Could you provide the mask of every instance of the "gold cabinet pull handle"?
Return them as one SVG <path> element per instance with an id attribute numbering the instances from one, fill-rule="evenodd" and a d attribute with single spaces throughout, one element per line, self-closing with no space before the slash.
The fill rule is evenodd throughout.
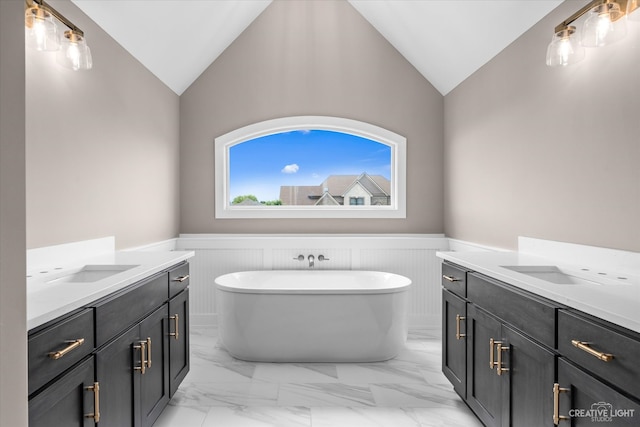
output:
<path id="1" fill-rule="evenodd" d="M 134 370 L 139 371 L 143 376 L 146 372 L 147 363 L 146 360 L 146 348 L 147 342 L 145 341 L 141 341 L 137 344 L 139 345 L 134 345 L 133 349 L 139 349 L 140 353 L 141 363 L 139 367 L 134 367 Z"/>
<path id="2" fill-rule="evenodd" d="M 146 342 L 147 358 L 146 362 L 147 368 L 151 368 L 152 363 L 151 356 L 152 352 L 151 351 L 151 344 L 152 342 L 150 337 L 147 337 L 147 338 Z"/>
<path id="3" fill-rule="evenodd" d="M 52 359 L 57 360 L 61 358 L 67 354 L 80 346 L 84 343 L 85 339 L 83 337 L 75 340 L 64 341 L 69 345 L 62 350 L 48 353 L 48 356 Z"/>
<path id="4" fill-rule="evenodd" d="M 172 280 L 172 281 L 177 282 L 183 282 L 189 279 L 190 275 L 188 274 L 186 275 L 177 277 L 173 279 Z"/>
<path id="5" fill-rule="evenodd" d="M 174 337 L 175 340 L 179 340 L 179 316 L 177 313 L 173 316 L 168 317 L 172 320 L 174 320 L 175 332 L 168 333 L 170 334 L 168 335 Z"/>
<path id="6" fill-rule="evenodd" d="M 496 366 L 497 375 L 501 376 L 503 372 L 507 372 L 510 370 L 507 368 L 503 368 L 502 363 L 503 363 L 502 354 L 504 351 L 508 351 L 510 347 L 506 346 L 503 347 L 503 343 L 501 342 L 497 342 L 497 368 Z"/>
<path id="7" fill-rule="evenodd" d="M 494 367 L 494 339 L 492 338 L 490 338 L 489 342 L 490 348 L 490 352 L 489 363 L 490 369 L 493 369 Z"/>
<path id="8" fill-rule="evenodd" d="M 493 368 L 497 365 L 496 364 L 494 361 L 494 350 L 495 342 L 493 338 L 490 338 L 489 342 L 490 348 L 490 354 L 489 361 L 490 369 L 495 369 Z"/>
<path id="9" fill-rule="evenodd" d="M 461 279 L 453 277 L 454 276 L 443 275 L 442 277 L 446 280 L 450 282 L 456 282 L 461 280 Z"/>
<path id="10" fill-rule="evenodd" d="M 571 340 L 572 345 L 605 362 L 609 362 L 614 358 L 613 354 L 606 353 L 597 351 L 589 346 L 590 343 L 577 340 Z"/>
<path id="11" fill-rule="evenodd" d="M 99 386 L 99 382 L 94 382 L 93 386 L 88 386 L 84 389 L 88 391 L 93 391 L 94 395 L 94 413 L 85 414 L 85 418 L 93 418 L 95 423 L 98 423 L 100 420 L 100 405 Z"/>
<path id="12" fill-rule="evenodd" d="M 560 392 L 567 392 L 571 390 L 564 388 L 560 388 L 559 383 L 554 383 L 553 388 L 553 419 L 554 425 L 558 426 L 561 420 L 569 420 L 568 416 L 559 415 L 559 405 L 560 395 L 559 397 Z"/>
<path id="13" fill-rule="evenodd" d="M 501 357 L 499 354 L 498 358 L 499 361 L 495 361 L 495 347 L 501 348 L 500 345 L 504 343 L 503 342 L 494 340 L 494 338 L 490 338 L 489 342 L 490 346 L 490 354 L 489 361 L 490 369 L 493 369 L 492 370 L 497 367 L 499 362 L 500 360 L 501 362 Z"/>
<path id="14" fill-rule="evenodd" d="M 466 317 L 458 315 L 457 313 L 456 318 L 456 339 L 459 340 L 467 336 L 465 335 L 467 334 L 461 334 L 460 332 L 461 326 L 460 328 L 460 323 L 462 320 L 466 320 Z"/>

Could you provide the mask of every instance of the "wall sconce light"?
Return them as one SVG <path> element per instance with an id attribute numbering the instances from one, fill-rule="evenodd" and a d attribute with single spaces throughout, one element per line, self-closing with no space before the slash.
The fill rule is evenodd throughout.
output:
<path id="1" fill-rule="evenodd" d="M 43 0 L 25 0 L 26 4 L 25 17 L 25 37 L 26 45 L 39 51 L 57 51 L 57 62 L 61 65 L 74 70 L 88 70 L 92 68 L 92 59 L 90 50 L 86 43 L 83 31 L 81 30 Z M 68 28 L 61 38 L 54 17 Z"/>
<path id="2" fill-rule="evenodd" d="M 551 67 L 571 65 L 583 59 L 585 55 L 585 47 L 598 47 L 607 45 L 622 39 L 626 34 L 626 17 L 640 7 L 640 0 L 593 0 L 564 21 L 555 27 L 553 38 L 547 49 L 546 64 Z M 569 25 L 587 13 L 590 13 L 582 28 L 580 42 L 576 38 L 576 26 Z M 639 19 L 640 13 L 635 13 L 633 20 Z"/>

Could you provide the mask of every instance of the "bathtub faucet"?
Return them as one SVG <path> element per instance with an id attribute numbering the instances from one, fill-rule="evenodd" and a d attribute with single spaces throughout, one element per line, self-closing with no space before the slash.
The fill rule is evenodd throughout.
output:
<path id="1" fill-rule="evenodd" d="M 315 259 L 313 255 L 309 255 L 308 258 L 309 263 L 309 267 L 312 268 L 314 267 L 314 259 Z"/>

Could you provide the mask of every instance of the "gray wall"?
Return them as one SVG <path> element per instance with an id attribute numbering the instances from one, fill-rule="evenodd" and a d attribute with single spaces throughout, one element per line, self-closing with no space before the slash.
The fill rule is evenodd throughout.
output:
<path id="1" fill-rule="evenodd" d="M 636 251 L 640 250 L 640 101 L 640 24 L 631 25 L 627 38 L 609 47 L 588 50 L 584 61 L 571 67 L 556 70 L 545 66 L 545 54 L 555 26 L 576 11 L 585 2 L 567 1 L 445 97 L 445 232 L 450 237 L 506 248 L 516 248 L 518 235 Z"/>
<path id="2" fill-rule="evenodd" d="M 24 44 L 24 1 L 4 1 L 0 2 L 0 226 L 0 410 L 0 426 L 13 426 L 18 427 L 27 425 L 27 348 L 25 270 L 25 109 Z"/>
<path id="3" fill-rule="evenodd" d="M 442 188 L 443 98 L 347 1 L 274 1 L 194 83 L 180 98 L 181 172 L 181 233 L 372 233 L 443 233 Z M 274 118 L 300 115 L 319 115 L 336 116 L 363 121 L 391 130 L 407 138 L 407 218 L 392 220 L 355 220 L 333 219 L 293 220 L 215 220 L 214 212 L 214 138 L 246 125 Z"/>
<path id="4" fill-rule="evenodd" d="M 32 248 L 114 235 L 118 247 L 123 248 L 175 237 L 178 233 L 179 197 L 178 191 L 179 97 L 163 84 L 73 4 L 65 0 L 49 2 L 85 32 L 94 60 L 93 70 L 86 72 L 76 72 L 57 66 L 54 54 L 26 50 L 27 172 L 27 247 Z"/>

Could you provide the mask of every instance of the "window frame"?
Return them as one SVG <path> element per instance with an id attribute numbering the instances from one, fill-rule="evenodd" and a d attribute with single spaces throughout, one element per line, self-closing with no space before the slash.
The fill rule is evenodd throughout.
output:
<path id="1" fill-rule="evenodd" d="M 364 122 L 345 118 L 325 116 L 294 116 L 269 120 L 252 124 L 235 130 L 215 138 L 214 142 L 215 168 L 214 178 L 215 200 L 215 219 L 311 218 L 406 218 L 406 138 L 389 130 Z M 229 199 L 229 149 L 235 145 L 264 136 L 298 130 L 325 130 L 346 133 L 366 138 L 391 147 L 391 205 L 321 206 L 232 206 Z"/>

